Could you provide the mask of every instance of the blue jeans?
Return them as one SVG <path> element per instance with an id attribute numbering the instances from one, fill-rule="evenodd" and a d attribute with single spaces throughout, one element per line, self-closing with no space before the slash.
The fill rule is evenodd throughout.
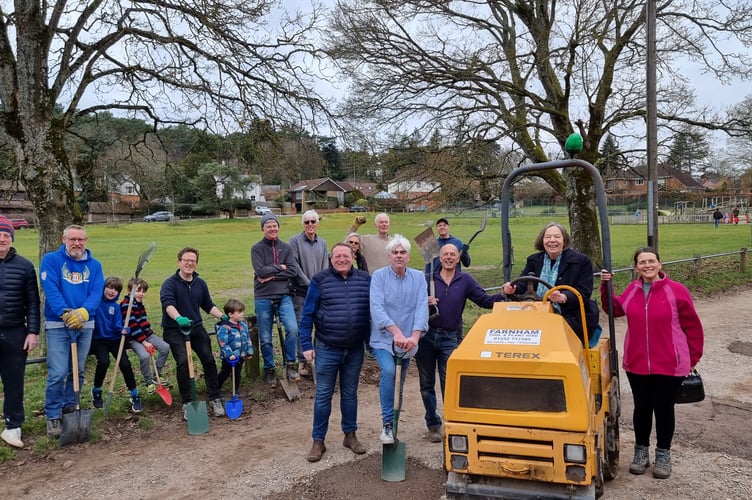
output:
<path id="1" fill-rule="evenodd" d="M 279 299 L 254 299 L 261 353 L 263 357 L 265 370 L 275 369 L 275 363 L 272 336 L 272 319 L 277 313 L 285 329 L 286 333 L 284 340 L 284 361 L 288 363 L 295 363 L 298 340 L 298 328 L 291 295 L 286 295 Z"/>
<path id="2" fill-rule="evenodd" d="M 357 430 L 357 409 L 358 403 L 357 396 L 360 373 L 364 358 L 364 349 L 362 343 L 350 348 L 342 348 L 331 346 L 322 342 L 315 342 L 315 360 L 316 392 L 314 404 L 312 436 L 314 440 L 324 440 L 327 433 L 333 395 L 338 375 L 340 382 L 340 401 L 341 423 L 342 430 L 345 434 Z"/>
<path id="3" fill-rule="evenodd" d="M 394 411 L 396 363 L 392 350 L 378 349 L 373 349 L 376 360 L 380 367 L 379 393 L 381 408 L 383 425 L 392 425 L 394 422 Z M 404 386 L 409 365 L 410 358 L 403 358 L 402 363 L 399 405 L 402 406 L 403 392 Z"/>
<path id="4" fill-rule="evenodd" d="M 45 397 L 45 413 L 48 420 L 60 419 L 62 415 L 62 407 L 76 406 L 76 399 L 73 387 L 73 380 L 71 350 L 71 343 L 76 342 L 78 351 L 79 388 L 83 387 L 85 362 L 90 349 L 93 328 L 85 328 L 78 330 L 63 328 L 46 329 L 47 341 L 47 354 L 46 359 L 48 374 Z"/>
<path id="5" fill-rule="evenodd" d="M 443 422 L 437 413 L 437 399 L 435 389 L 435 375 L 438 368 L 442 397 L 443 401 L 445 388 L 447 361 L 457 346 L 457 331 L 451 331 L 429 328 L 428 332 L 419 340 L 419 349 L 415 356 L 419 376 L 420 390 L 425 410 L 425 419 L 428 429 L 439 429 Z"/>

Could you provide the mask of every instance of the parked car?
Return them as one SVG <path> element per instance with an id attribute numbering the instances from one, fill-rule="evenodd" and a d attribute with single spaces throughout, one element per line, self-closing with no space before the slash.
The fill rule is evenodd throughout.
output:
<path id="1" fill-rule="evenodd" d="M 256 206 L 255 209 L 255 213 L 259 215 L 263 215 L 269 213 L 273 212 L 272 211 L 269 207 L 263 206 Z"/>
<path id="2" fill-rule="evenodd" d="M 144 216 L 143 219 L 145 222 L 162 221 L 170 221 L 173 217 L 173 213 L 166 211 L 158 211 L 151 214 Z"/>
<path id="3" fill-rule="evenodd" d="M 352 205 L 349 210 L 351 212 L 367 212 L 367 210 L 365 207 L 358 205 Z"/>
<path id="4" fill-rule="evenodd" d="M 414 206 L 416 205 L 412 205 L 408 207 L 408 211 L 411 212 L 427 212 L 428 210 L 427 206 L 425 205 L 420 205 Z"/>
<path id="5" fill-rule="evenodd" d="M 26 219 L 22 218 L 8 218 L 8 219 L 12 225 L 15 230 L 20 230 L 29 228 L 30 226 L 29 222 Z"/>

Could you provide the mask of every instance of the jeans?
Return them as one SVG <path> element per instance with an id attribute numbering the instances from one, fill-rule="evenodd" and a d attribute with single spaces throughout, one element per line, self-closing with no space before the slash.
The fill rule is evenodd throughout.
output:
<path id="1" fill-rule="evenodd" d="M 0 329 L 0 379 L 4 388 L 3 411 L 6 429 L 20 428 L 25 419 L 25 415 L 23 406 L 25 365 L 28 353 L 23 348 L 26 337 L 26 328 L 22 326 L 13 327 Z"/>
<path id="2" fill-rule="evenodd" d="M 345 434 L 357 430 L 357 409 L 358 403 L 357 396 L 360 373 L 364 358 L 364 350 L 362 342 L 350 348 L 342 348 L 331 346 L 322 342 L 315 342 L 315 358 L 316 392 L 314 404 L 312 436 L 313 440 L 324 440 L 327 433 L 333 393 L 334 393 L 338 374 L 340 383 L 340 401 L 341 423 L 342 430 Z"/>
<path id="3" fill-rule="evenodd" d="M 394 412 L 396 361 L 393 352 L 389 350 L 375 348 L 373 351 L 380 369 L 379 393 L 381 408 L 383 425 L 392 425 L 394 422 Z M 403 390 L 409 365 L 410 358 L 403 358 L 402 362 L 400 391 L 399 400 L 399 406 L 402 407 Z"/>
<path id="4" fill-rule="evenodd" d="M 428 429 L 439 429 L 443 422 L 437 413 L 437 399 L 435 389 L 435 375 L 438 368 L 441 391 L 443 401 L 445 391 L 446 371 L 448 359 L 457 346 L 457 332 L 430 328 L 427 332 L 419 341 L 419 349 L 415 356 L 415 360 L 418 370 L 421 396 L 425 410 L 425 419 Z"/>
<path id="5" fill-rule="evenodd" d="M 95 357 L 97 361 L 94 378 L 93 387 L 102 388 L 110 363 L 110 355 L 116 360 L 120 345 L 120 340 L 112 340 L 94 339 L 91 344 L 91 352 Z M 129 390 L 136 389 L 137 385 L 130 361 L 124 346 L 120 357 L 119 366 L 120 370 L 123 374 L 126 385 Z"/>
<path id="6" fill-rule="evenodd" d="M 138 356 L 140 364 L 140 371 L 146 384 L 156 382 L 156 374 L 152 374 L 151 357 L 141 342 L 132 340 L 128 342 L 131 348 Z M 154 334 L 150 334 L 145 340 L 152 344 L 157 352 L 156 366 L 160 376 L 170 351 L 170 346 L 165 341 Z"/>
<path id="7" fill-rule="evenodd" d="M 209 399 L 213 400 L 221 397 L 216 362 L 213 354 L 209 336 L 203 325 L 193 327 L 189 338 L 192 352 L 196 354 L 202 364 L 204 371 L 204 376 Z M 170 346 L 176 365 L 176 376 L 182 403 L 192 402 L 193 398 L 188 363 L 186 343 L 186 338 L 178 328 L 164 328 L 164 339 Z"/>
<path id="8" fill-rule="evenodd" d="M 676 377 L 664 375 L 639 375 L 634 373 L 626 372 L 629 383 L 632 390 L 634 403 L 633 420 L 636 445 L 649 446 L 652 427 L 653 416 L 655 416 L 656 437 L 656 444 L 658 448 L 670 450 L 675 428 L 675 414 L 674 407 L 676 398 L 680 390 L 683 377 Z"/>
<path id="9" fill-rule="evenodd" d="M 299 327 L 303 307 L 305 302 L 305 296 L 296 295 L 293 296 L 293 303 L 297 322 Z M 297 350 L 296 348 L 297 355 L 297 359 L 299 363 L 304 363 L 305 359 L 303 355 L 302 343 L 299 335 L 298 334 Z M 314 336 L 312 331 L 312 341 Z"/>
<path id="10" fill-rule="evenodd" d="M 275 364 L 272 334 L 272 318 L 278 314 L 286 332 L 282 348 L 284 352 L 284 363 L 295 363 L 298 340 L 298 327 L 295 315 L 292 298 L 289 294 L 278 300 L 258 298 L 254 300 L 260 346 L 263 358 L 265 370 L 275 369 Z M 278 323 L 277 328 L 281 328 Z"/>
<path id="11" fill-rule="evenodd" d="M 73 388 L 73 380 L 71 350 L 71 344 L 76 342 L 78 351 L 79 388 L 83 386 L 85 362 L 90 349 L 93 328 L 84 328 L 80 330 L 65 328 L 46 329 L 47 339 L 47 355 L 46 359 L 48 371 L 45 399 L 45 413 L 48 420 L 60 419 L 62 414 L 62 407 L 76 406 L 76 395 Z"/>

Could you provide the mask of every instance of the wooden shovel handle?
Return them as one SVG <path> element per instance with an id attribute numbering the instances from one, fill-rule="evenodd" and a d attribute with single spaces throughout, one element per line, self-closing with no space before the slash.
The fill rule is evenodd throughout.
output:
<path id="1" fill-rule="evenodd" d="M 73 377 L 73 384 L 74 392 L 78 393 L 80 389 L 79 384 L 79 379 L 78 356 L 78 350 L 76 342 L 72 342 L 71 345 L 72 365 Z"/>
<path id="2" fill-rule="evenodd" d="M 188 364 L 189 372 L 189 376 L 192 380 L 194 377 L 194 369 L 192 357 L 192 353 L 191 344 L 190 340 L 186 339 L 185 344 L 186 342 L 186 352 Z"/>

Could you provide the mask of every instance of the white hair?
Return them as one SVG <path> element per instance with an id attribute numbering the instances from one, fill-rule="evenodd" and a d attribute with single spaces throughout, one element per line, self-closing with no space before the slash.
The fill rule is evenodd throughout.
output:
<path id="1" fill-rule="evenodd" d="M 318 213 L 315 210 L 311 209 L 306 211 L 302 214 L 301 223 L 304 227 L 305 223 L 306 218 L 315 218 L 316 222 L 319 222 L 320 220 Z"/>
<path id="2" fill-rule="evenodd" d="M 392 253 L 398 246 L 402 246 L 405 251 L 410 252 L 411 250 L 411 244 L 407 238 L 400 234 L 396 234 L 391 238 L 390 238 L 385 247 L 387 253 Z"/>

